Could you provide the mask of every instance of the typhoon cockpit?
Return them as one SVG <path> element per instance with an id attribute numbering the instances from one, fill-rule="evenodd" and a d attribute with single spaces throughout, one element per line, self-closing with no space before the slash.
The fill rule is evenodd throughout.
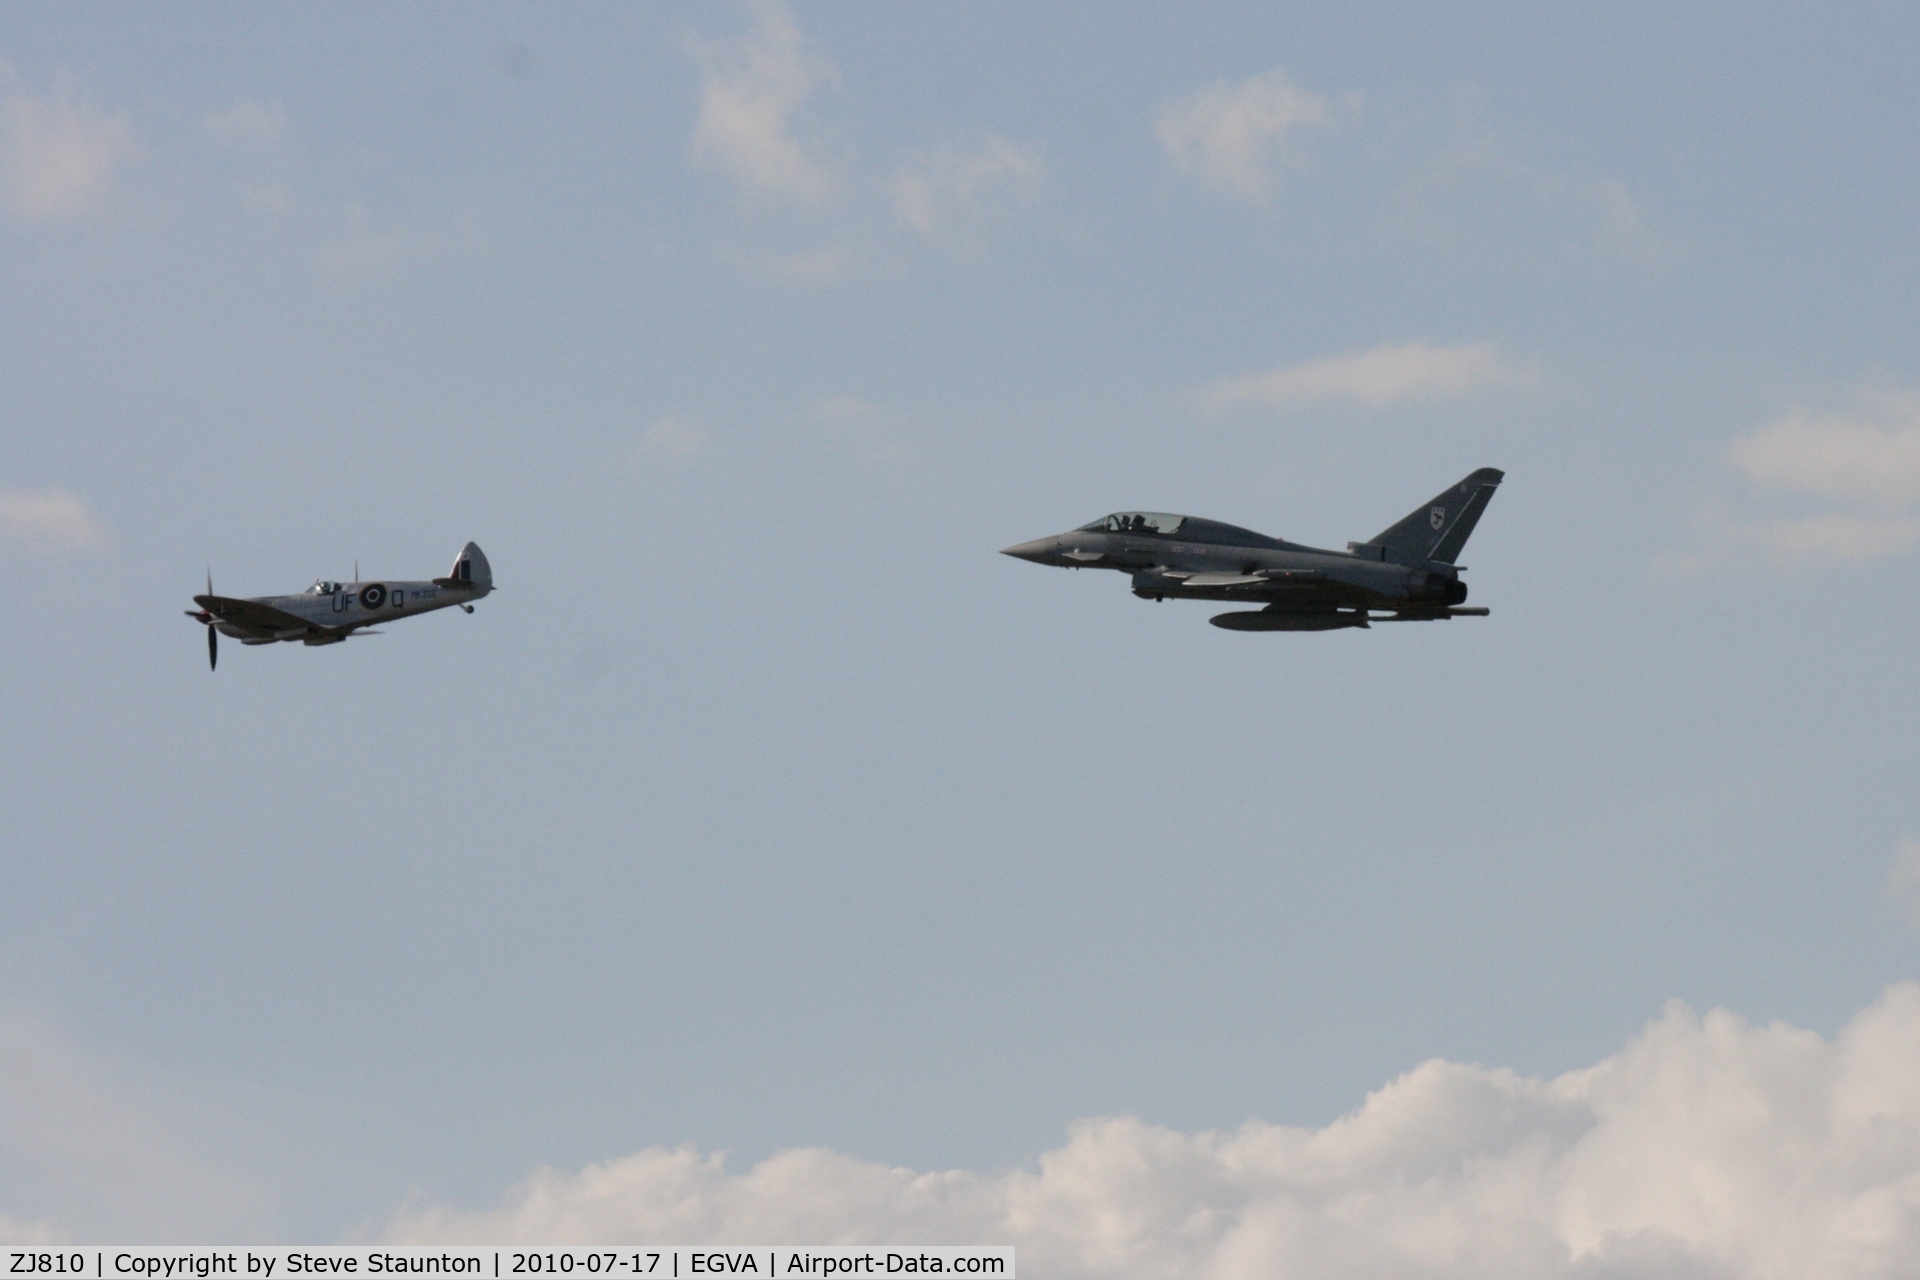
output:
<path id="1" fill-rule="evenodd" d="M 1111 514 L 1080 528 L 1086 532 L 1137 533 L 1171 535 L 1177 533 L 1187 518 L 1180 515 L 1146 512 L 1126 512 Z"/>

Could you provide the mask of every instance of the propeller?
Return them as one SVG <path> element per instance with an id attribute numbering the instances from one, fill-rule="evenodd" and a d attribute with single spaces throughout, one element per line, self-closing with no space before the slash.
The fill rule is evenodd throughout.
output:
<path id="1" fill-rule="evenodd" d="M 201 616 L 206 625 L 207 631 L 210 671 L 217 670 L 218 633 L 210 613 L 203 611 Z M 210 566 L 208 566 L 206 580 L 208 597 L 214 595 L 211 581 Z"/>

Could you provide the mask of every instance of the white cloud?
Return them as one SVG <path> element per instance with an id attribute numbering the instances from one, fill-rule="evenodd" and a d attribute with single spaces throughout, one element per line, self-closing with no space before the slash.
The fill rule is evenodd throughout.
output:
<path id="1" fill-rule="evenodd" d="M 1527 385 L 1538 377 L 1530 367 L 1512 362 L 1495 342 L 1444 346 L 1422 339 L 1217 382 L 1199 390 L 1202 403 L 1211 410 L 1246 405 L 1281 408 L 1310 402 L 1345 399 L 1373 408 L 1400 401 L 1460 395 L 1487 387 Z"/>
<path id="2" fill-rule="evenodd" d="M 1871 559 L 1906 553 L 1920 540 L 1920 517 L 1830 513 L 1802 518 L 1764 520 L 1738 526 L 1734 529 L 1744 540 L 1762 546 L 1775 561 L 1783 564 L 1814 565 Z"/>
<path id="3" fill-rule="evenodd" d="M 285 134 L 286 120 L 284 109 L 277 104 L 242 100 L 223 110 L 208 112 L 202 119 L 203 129 L 214 144 L 223 148 L 262 151 L 269 151 L 278 146 Z"/>
<path id="4" fill-rule="evenodd" d="M 1797 408 L 1771 426 L 1735 441 L 1732 450 L 1733 463 L 1758 485 L 1809 493 L 1844 501 L 1898 508 L 1920 502 L 1920 394 L 1882 394 L 1863 398 L 1864 415 L 1819 414 Z"/>
<path id="5" fill-rule="evenodd" d="M 1675 256 L 1679 251 L 1678 243 L 1655 229 L 1644 205 L 1618 180 L 1609 179 L 1586 184 L 1580 191 L 1596 212 L 1598 243 L 1608 255 L 1622 262 L 1640 266 L 1653 266 Z"/>
<path id="6" fill-rule="evenodd" d="M 839 183 L 831 165 L 794 134 L 795 118 L 817 88 L 838 83 L 838 72 L 831 62 L 806 50 L 804 39 L 784 5 L 769 0 L 753 7 L 757 17 L 755 29 L 740 40 L 695 46 L 703 68 L 699 112 L 691 144 L 694 159 L 729 176 L 750 196 L 779 198 L 809 207 L 824 204 L 835 194 Z"/>
<path id="7" fill-rule="evenodd" d="M 1507 262 L 1534 253 L 1558 254 L 1564 230 L 1575 224 L 1601 258 L 1638 269 L 1654 268 L 1685 254 L 1684 244 L 1660 228 L 1644 202 L 1617 178 L 1588 179 L 1524 161 L 1506 136 L 1480 124 L 1489 104 L 1484 89 L 1464 84 L 1453 92 L 1451 137 L 1412 170 L 1395 195 L 1400 227 L 1419 238 L 1452 247 L 1466 239 L 1496 250 Z"/>
<path id="8" fill-rule="evenodd" d="M 0 1245 L 11 1246 L 43 1246 L 64 1243 L 65 1238 L 52 1221 L 47 1219 L 24 1221 L 0 1214 Z"/>
<path id="9" fill-rule="evenodd" d="M 364 205 L 354 204 L 341 211 L 339 228 L 317 251 L 314 262 L 324 280 L 336 288 L 350 289 L 394 278 L 409 266 L 454 254 L 477 251 L 481 246 L 480 238 L 472 233 L 423 230 L 400 224 L 376 220 Z M 275 212 L 270 191 L 262 193 L 262 207 Z"/>
<path id="10" fill-rule="evenodd" d="M 976 151 L 923 151 L 897 170 L 890 185 L 896 213 L 906 225 L 933 242 L 959 247 L 971 247 L 1013 208 L 1032 201 L 1045 183 L 1046 167 L 1039 148 L 989 136 Z"/>
<path id="11" fill-rule="evenodd" d="M 106 529 L 94 518 L 80 499 L 62 490 L 51 489 L 43 491 L 0 491 L 0 531 L 13 541 L 43 548 L 90 550 L 105 546 L 109 539 Z"/>
<path id="12" fill-rule="evenodd" d="M 110 189 L 115 167 L 135 151 L 132 132 L 123 114 L 108 113 L 62 94 L 44 98 L 17 91 L 0 103 L 0 178 L 9 210 L 34 220 L 80 217 L 100 210 Z"/>
<path id="13" fill-rule="evenodd" d="M 1251 1122 L 1234 1131 L 1187 1134 L 1124 1118 L 1082 1122 L 1033 1168 L 998 1174 L 912 1172 L 821 1150 L 785 1151 L 737 1174 L 719 1156 L 659 1147 L 572 1173 L 544 1168 L 482 1213 L 432 1206 L 403 1210 L 384 1231 L 389 1242 L 608 1243 L 668 1238 L 689 1243 L 1012 1243 L 1030 1273 L 1058 1277 L 1191 1277 L 1258 1280 L 1277 1275 L 1533 1278 L 1608 1276 L 1846 1278 L 1908 1275 L 1920 1250 L 1920 984 L 1894 985 L 1831 1040 L 1780 1023 L 1758 1027 L 1721 1010 L 1700 1018 L 1675 1002 L 1622 1051 L 1593 1067 L 1542 1081 L 1487 1067 L 1431 1061 L 1372 1094 L 1358 1111 L 1318 1130 Z"/>
<path id="14" fill-rule="evenodd" d="M 675 415 L 667 415 L 655 420 L 643 432 L 631 451 L 631 457 L 636 461 L 652 457 L 684 459 L 704 451 L 707 435 L 704 427 L 696 420 Z"/>
<path id="15" fill-rule="evenodd" d="M 772 250 L 736 250 L 727 255 L 740 270 L 749 275 L 789 285 L 821 285 L 839 282 L 857 274 L 862 267 L 863 257 L 847 246 L 829 245 L 806 250 L 787 252 Z"/>
<path id="16" fill-rule="evenodd" d="M 1771 425 L 1734 441 L 1728 453 L 1735 467 L 1756 487 L 1828 499 L 1840 508 L 1803 517 L 1760 519 L 1732 529 L 1745 542 L 1761 545 L 1777 562 L 1814 564 L 1862 560 L 1902 554 L 1920 544 L 1920 416 L 1920 394 L 1880 391 L 1857 394 L 1853 413 L 1824 413 L 1796 408 Z"/>
<path id="17" fill-rule="evenodd" d="M 752 29 L 735 40 L 689 42 L 701 69 L 698 112 L 688 150 L 694 163 L 730 178 L 763 231 L 771 210 L 798 211 L 808 231 L 777 246 L 759 244 L 722 251 L 745 273 L 784 284 L 819 285 L 888 274 L 899 241 L 882 233 L 892 220 L 930 244 L 961 255 L 983 249 L 991 233 L 1043 190 L 1048 175 L 1041 146 L 988 135 L 975 146 L 916 150 L 885 171 L 868 168 L 830 132 L 821 128 L 812 109 L 822 89 L 838 87 L 840 75 L 833 61 L 810 45 L 783 0 L 756 0 L 748 5 Z"/>
<path id="18" fill-rule="evenodd" d="M 1908 839 L 1900 842 L 1889 874 L 1887 886 L 1889 893 L 1907 916 L 1920 925 L 1920 841 Z"/>
<path id="19" fill-rule="evenodd" d="M 1319 123 L 1329 115 L 1326 102 L 1317 95 L 1293 85 L 1280 69 L 1234 84 L 1221 80 L 1163 106 L 1156 121 L 1156 134 L 1174 165 L 1197 175 L 1210 189 L 1260 204 L 1271 200 L 1277 186 L 1279 170 L 1289 158 L 1289 136 L 1304 126 Z"/>
<path id="20" fill-rule="evenodd" d="M 96 1237 L 211 1238 L 258 1232 L 269 1207 L 266 1193 L 213 1167 L 150 1100 L 114 1080 L 114 1073 L 45 1028 L 16 1020 L 0 1020 L 0 1166 L 25 1172 L 55 1212 L 53 1218 L 28 1221 L 0 1216 L 0 1237 L 23 1243 L 67 1236 L 76 1229 Z"/>

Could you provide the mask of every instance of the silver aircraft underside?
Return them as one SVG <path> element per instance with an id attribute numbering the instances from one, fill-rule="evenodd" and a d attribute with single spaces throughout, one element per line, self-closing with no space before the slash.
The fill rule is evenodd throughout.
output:
<path id="1" fill-rule="evenodd" d="M 1212 624 L 1228 629 L 1256 631 L 1314 631 L 1369 626 L 1372 621 L 1424 621 L 1488 615 L 1489 609 L 1464 606 L 1467 590 L 1455 560 L 1504 475 L 1500 470 L 1483 467 L 1367 542 L 1349 543 L 1346 552 L 1310 547 L 1197 517 L 1150 512 L 1119 512 L 1074 530 L 1005 548 L 1004 555 L 1058 567 L 1110 569 L 1129 573 L 1134 594 L 1152 600 L 1197 599 L 1261 607 L 1215 615 Z"/>

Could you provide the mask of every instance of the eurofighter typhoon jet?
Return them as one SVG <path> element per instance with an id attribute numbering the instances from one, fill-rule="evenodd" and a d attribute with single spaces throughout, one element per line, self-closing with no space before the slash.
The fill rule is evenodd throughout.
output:
<path id="1" fill-rule="evenodd" d="M 1462 607 L 1468 593 L 1456 560 L 1503 477 L 1503 471 L 1482 467 L 1367 542 L 1350 542 L 1344 552 L 1309 547 L 1207 519 L 1150 512 L 1119 512 L 1072 531 L 1004 548 L 1003 554 L 1044 565 L 1114 569 L 1131 574 L 1134 594 L 1148 600 L 1199 599 L 1264 606 L 1212 616 L 1214 626 L 1243 631 L 1316 631 L 1369 626 L 1371 621 L 1418 621 L 1489 615 L 1487 607 Z"/>
<path id="2" fill-rule="evenodd" d="M 300 594 L 240 599 L 213 595 L 210 572 L 207 593 L 193 597 L 198 609 L 185 612 L 206 626 L 210 669 L 217 667 L 218 636 L 223 633 L 251 646 L 296 641 L 312 646 L 336 643 L 357 634 L 381 634 L 363 630 L 377 623 L 408 617 L 455 605 L 472 614 L 472 602 L 488 595 L 493 588 L 489 562 L 479 547 L 471 541 L 464 546 L 446 577 L 431 580 L 345 583 L 319 579 Z"/>

